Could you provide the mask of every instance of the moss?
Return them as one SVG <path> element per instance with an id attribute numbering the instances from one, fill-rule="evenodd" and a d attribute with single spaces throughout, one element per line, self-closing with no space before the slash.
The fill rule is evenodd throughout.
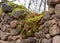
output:
<path id="1" fill-rule="evenodd" d="M 3 12 L 1 6 L 0 8 L 0 16 Z"/>
<path id="2" fill-rule="evenodd" d="M 27 17 L 26 22 L 29 23 L 35 23 L 39 21 L 39 19 L 40 21 L 43 16 L 44 15 L 38 15 L 40 16 L 35 16 L 34 18 L 30 18 L 28 19 Z"/>
<path id="3" fill-rule="evenodd" d="M 22 5 L 17 5 L 17 8 L 23 9 L 27 9 Z"/>
<path id="4" fill-rule="evenodd" d="M 34 32 L 38 32 L 40 30 L 38 28 L 40 27 L 38 26 L 35 24 L 34 23 L 33 30 Z"/>

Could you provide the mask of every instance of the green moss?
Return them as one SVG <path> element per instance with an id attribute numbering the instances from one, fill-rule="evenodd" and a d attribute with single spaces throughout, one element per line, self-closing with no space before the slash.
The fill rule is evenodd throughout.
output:
<path id="1" fill-rule="evenodd" d="M 40 31 L 39 30 L 38 28 L 39 28 L 36 24 L 33 26 L 33 31 L 36 32 Z"/>
<path id="2" fill-rule="evenodd" d="M 1 6 L 0 8 L 0 16 L 3 12 Z"/>
<path id="3" fill-rule="evenodd" d="M 43 16 L 44 15 L 38 15 L 40 16 L 35 16 L 34 18 L 30 18 L 28 19 L 27 17 L 26 22 L 29 23 L 35 23 L 39 21 L 39 19 L 40 21 Z"/>
<path id="4" fill-rule="evenodd" d="M 17 8 L 23 9 L 27 9 L 22 5 L 17 5 Z"/>

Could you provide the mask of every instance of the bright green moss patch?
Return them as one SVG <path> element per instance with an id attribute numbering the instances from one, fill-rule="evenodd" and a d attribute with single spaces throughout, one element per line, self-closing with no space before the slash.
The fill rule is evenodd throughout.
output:
<path id="1" fill-rule="evenodd" d="M 29 23 L 35 23 L 39 21 L 39 19 L 40 21 L 43 16 L 44 15 L 38 15 L 40 16 L 35 16 L 34 18 L 30 18 L 28 19 L 27 17 L 26 22 Z"/>
<path id="2" fill-rule="evenodd" d="M 0 16 L 3 12 L 1 6 L 0 8 Z"/>

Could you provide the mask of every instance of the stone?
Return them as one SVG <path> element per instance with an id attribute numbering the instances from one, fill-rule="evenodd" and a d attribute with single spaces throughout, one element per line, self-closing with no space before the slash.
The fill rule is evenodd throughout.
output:
<path id="1" fill-rule="evenodd" d="M 37 32 L 35 33 L 35 37 L 39 39 L 41 38 L 45 38 L 45 33 L 42 31 Z"/>
<path id="2" fill-rule="evenodd" d="M 45 12 L 43 18 L 45 20 L 49 20 L 51 15 L 47 12 Z"/>
<path id="3" fill-rule="evenodd" d="M 22 39 L 20 35 L 16 35 L 18 36 L 10 36 L 8 37 L 8 41 L 15 41 L 19 39 Z"/>
<path id="4" fill-rule="evenodd" d="M 43 23 L 44 27 L 48 27 L 52 24 L 48 21 L 47 20 L 44 24 Z"/>
<path id="5" fill-rule="evenodd" d="M 45 36 L 46 38 L 50 38 L 51 37 L 50 34 L 46 34 Z"/>
<path id="6" fill-rule="evenodd" d="M 14 20 L 10 22 L 10 26 L 11 28 L 15 28 L 17 26 L 18 22 L 17 20 Z"/>
<path id="7" fill-rule="evenodd" d="M 56 4 L 55 8 L 55 12 L 56 18 L 60 19 L 60 4 Z"/>
<path id="8" fill-rule="evenodd" d="M 6 31 L 7 28 L 6 25 L 3 25 L 1 29 L 1 31 L 4 31 L 2 32 Z"/>
<path id="9" fill-rule="evenodd" d="M 1 40 L 7 40 L 7 37 L 11 34 L 0 31 L 0 34 Z"/>
<path id="10" fill-rule="evenodd" d="M 55 24 L 57 25 L 57 21 L 54 19 L 52 19 L 51 22 L 52 25 L 56 25 Z"/>
<path id="11" fill-rule="evenodd" d="M 51 7 L 51 8 L 48 9 L 48 13 L 52 15 L 56 12 L 54 12 L 55 9 Z"/>
<path id="12" fill-rule="evenodd" d="M 60 28 L 60 21 L 58 21 L 58 25 Z"/>
<path id="13" fill-rule="evenodd" d="M 17 19 L 20 19 L 18 18 L 23 19 L 26 17 L 27 13 L 23 10 L 18 10 L 14 12 L 13 12 L 12 16 Z"/>
<path id="14" fill-rule="evenodd" d="M 21 40 L 19 39 L 15 42 L 17 43 L 21 43 Z"/>
<path id="15" fill-rule="evenodd" d="M 13 29 L 10 31 L 10 35 L 14 36 L 12 35 L 18 35 L 20 32 L 21 31 L 17 29 Z"/>
<path id="16" fill-rule="evenodd" d="M 11 18 L 7 13 L 4 17 L 4 23 L 7 24 L 8 24 L 9 20 L 10 21 Z"/>
<path id="17" fill-rule="evenodd" d="M 8 6 L 8 3 L 4 3 L 3 2 L 2 7 L 3 12 L 8 13 L 8 12 L 12 12 L 12 8 L 9 4 Z"/>
<path id="18" fill-rule="evenodd" d="M 27 40 L 28 39 L 19 39 L 15 42 L 18 43 L 28 43 Z"/>
<path id="19" fill-rule="evenodd" d="M 10 41 L 12 42 L 8 42 L 11 43 L 16 43 L 16 41 Z"/>
<path id="20" fill-rule="evenodd" d="M 59 30 L 58 26 L 54 25 L 51 27 L 50 28 L 49 32 L 51 36 L 53 36 L 59 34 L 60 32 L 59 33 L 60 29 Z"/>
<path id="21" fill-rule="evenodd" d="M 52 41 L 52 39 L 44 39 L 40 42 L 43 43 L 51 43 Z"/>
<path id="22" fill-rule="evenodd" d="M 26 40 L 28 40 L 28 43 L 36 43 L 36 39 L 35 39 L 31 37 L 30 37 Z"/>
<path id="23" fill-rule="evenodd" d="M 53 40 L 52 43 L 60 43 L 60 36 L 58 35 L 54 37 L 53 36 Z"/>
<path id="24" fill-rule="evenodd" d="M 0 40 L 0 43 L 10 43 L 8 41 L 4 41 Z"/>
<path id="25" fill-rule="evenodd" d="M 36 43 L 41 43 L 41 40 L 43 39 L 36 39 Z"/>
<path id="26" fill-rule="evenodd" d="M 9 41 L 13 41 L 13 37 L 11 36 L 9 36 L 7 40 Z"/>
<path id="27" fill-rule="evenodd" d="M 48 0 L 47 3 L 49 6 L 53 7 L 57 4 L 60 3 L 60 0 Z"/>

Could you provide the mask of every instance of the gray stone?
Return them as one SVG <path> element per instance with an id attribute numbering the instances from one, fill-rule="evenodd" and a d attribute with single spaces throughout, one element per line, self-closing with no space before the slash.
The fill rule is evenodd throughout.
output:
<path id="1" fill-rule="evenodd" d="M 18 18 L 23 19 L 26 17 L 27 13 L 23 10 L 18 10 L 14 12 L 13 12 L 12 16 L 17 19 L 20 19 Z"/>
<path id="2" fill-rule="evenodd" d="M 8 41 L 4 41 L 0 40 L 0 43 L 10 43 Z"/>
<path id="3" fill-rule="evenodd" d="M 11 34 L 0 31 L 0 36 L 1 40 L 6 40 L 7 38 L 7 37 Z"/>
<path id="4" fill-rule="evenodd" d="M 47 3 L 49 6 L 53 7 L 58 3 L 60 3 L 60 0 L 48 0 Z"/>
<path id="5" fill-rule="evenodd" d="M 51 33 L 49 34 L 53 36 L 59 34 L 60 32 L 59 33 L 60 29 L 57 27 L 59 26 L 53 25 L 54 26 L 50 27 L 49 33 Z"/>
<path id="6" fill-rule="evenodd" d="M 60 4 L 56 4 L 55 9 L 55 13 L 57 18 L 60 19 Z"/>
<path id="7" fill-rule="evenodd" d="M 54 37 L 53 38 L 53 42 L 51 43 L 60 43 L 60 36 L 58 35 Z"/>
<path id="8" fill-rule="evenodd" d="M 52 41 L 52 39 L 44 39 L 40 42 L 43 43 L 51 43 Z"/>
<path id="9" fill-rule="evenodd" d="M 47 12 L 45 12 L 43 18 L 45 20 L 49 20 L 51 15 Z"/>
<path id="10" fill-rule="evenodd" d="M 7 3 L 3 3 L 2 6 L 2 8 L 3 12 L 7 13 L 12 11 L 12 7 Z"/>

